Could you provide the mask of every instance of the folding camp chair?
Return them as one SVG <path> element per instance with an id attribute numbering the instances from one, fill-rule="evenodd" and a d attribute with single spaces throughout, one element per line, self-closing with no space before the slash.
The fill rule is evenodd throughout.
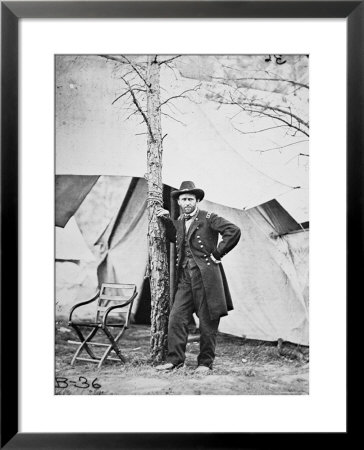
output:
<path id="1" fill-rule="evenodd" d="M 105 360 L 125 363 L 125 360 L 118 346 L 118 342 L 121 338 L 128 327 L 133 302 L 138 293 L 134 284 L 119 284 L 103 283 L 100 289 L 94 297 L 89 300 L 78 303 L 72 307 L 69 316 L 69 325 L 72 326 L 81 342 L 69 340 L 69 343 L 79 345 L 71 362 L 73 366 L 77 360 L 98 363 L 99 369 Z M 96 315 L 94 321 L 76 320 L 72 319 L 73 314 L 76 309 L 96 301 Z M 99 342 L 91 342 L 99 330 L 102 330 L 110 342 L 110 344 Z M 99 358 L 89 346 L 97 346 L 106 348 L 104 352 Z M 121 328 L 117 335 L 113 335 L 109 328 Z M 92 329 L 85 337 L 81 329 L 83 327 Z M 91 358 L 80 357 L 79 356 L 84 349 Z M 108 356 L 113 349 L 118 358 Z"/>

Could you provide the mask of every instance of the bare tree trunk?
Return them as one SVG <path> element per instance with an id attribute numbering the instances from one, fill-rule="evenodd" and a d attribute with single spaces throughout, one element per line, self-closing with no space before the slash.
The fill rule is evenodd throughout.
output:
<path id="1" fill-rule="evenodd" d="M 148 217 L 149 221 L 148 230 L 149 268 L 151 295 L 151 342 L 150 349 L 151 359 L 155 362 L 159 362 L 165 359 L 167 348 L 167 339 L 169 308 L 169 276 L 165 230 L 164 225 L 156 216 L 156 206 L 163 206 L 162 159 L 162 143 L 160 97 L 160 69 L 155 56 L 149 54 L 147 72 L 147 115 L 150 126 L 148 137 L 147 161 L 148 169 L 147 173 L 148 191 Z"/>

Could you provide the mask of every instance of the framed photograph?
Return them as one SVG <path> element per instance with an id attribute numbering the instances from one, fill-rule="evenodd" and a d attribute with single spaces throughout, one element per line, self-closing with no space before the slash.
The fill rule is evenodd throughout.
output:
<path id="1" fill-rule="evenodd" d="M 1 2 L 2 61 L 1 116 L 1 446 L 5 448 L 105 448 L 164 448 L 243 448 L 260 445 L 277 436 L 290 440 L 299 432 L 303 441 L 327 432 L 347 439 L 347 302 L 360 277 L 361 265 L 353 261 L 362 235 L 363 57 L 363 3 L 342 1 L 234 2 L 230 1 Z"/>

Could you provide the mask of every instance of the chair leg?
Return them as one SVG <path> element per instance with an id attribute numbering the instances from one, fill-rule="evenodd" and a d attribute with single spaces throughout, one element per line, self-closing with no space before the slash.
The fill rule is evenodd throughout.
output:
<path id="1" fill-rule="evenodd" d="M 98 365 L 98 368 L 100 368 L 105 360 L 106 360 L 114 346 L 110 345 L 102 357 Z M 118 341 L 124 333 L 126 329 L 126 327 L 123 327 L 121 331 L 119 332 L 115 338 L 113 338 L 114 341 L 116 345 Z M 122 362 L 125 363 L 125 359 L 121 353 L 120 352 L 121 357 L 118 355 Z"/>
<path id="2" fill-rule="evenodd" d="M 110 331 L 105 327 L 103 329 L 105 333 L 109 339 L 111 343 L 112 348 L 123 363 L 125 363 L 125 359 L 121 353 L 119 348 L 116 342 L 120 338 L 123 333 L 125 329 L 124 327 L 117 336 L 115 340 Z M 110 352 L 111 348 L 110 349 L 106 351 L 102 359 L 102 361 L 104 361 Z M 101 366 L 101 362 L 100 360 L 99 367 Z"/>
<path id="3" fill-rule="evenodd" d="M 109 345 L 106 351 L 105 351 L 98 364 L 98 367 L 99 369 L 107 358 L 110 353 L 110 352 L 112 349 L 113 348 L 112 345 Z"/>
<path id="4" fill-rule="evenodd" d="M 98 329 L 97 327 L 93 328 L 86 338 L 83 335 L 80 329 L 76 325 L 72 325 L 76 332 L 81 342 L 81 344 L 77 350 L 71 362 L 71 365 L 75 365 L 74 364 L 78 356 L 81 352 L 84 348 L 85 349 L 92 359 L 97 359 L 95 355 L 91 349 L 87 344 L 87 342 L 91 340 L 95 335 L 97 333 Z"/>

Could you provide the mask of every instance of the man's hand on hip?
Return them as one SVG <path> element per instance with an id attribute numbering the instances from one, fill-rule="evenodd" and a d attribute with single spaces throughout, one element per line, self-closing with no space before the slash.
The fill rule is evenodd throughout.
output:
<path id="1" fill-rule="evenodd" d="M 221 262 L 221 260 L 218 260 L 215 258 L 214 257 L 211 253 L 210 257 L 212 261 L 216 264 L 220 264 Z"/>

